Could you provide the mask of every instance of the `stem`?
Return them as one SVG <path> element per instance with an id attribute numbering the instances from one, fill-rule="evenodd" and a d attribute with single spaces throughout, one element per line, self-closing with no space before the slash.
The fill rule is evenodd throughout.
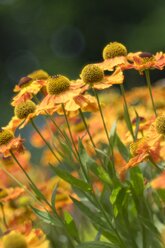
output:
<path id="1" fill-rule="evenodd" d="M 76 153 L 76 157 L 78 161 L 79 159 L 79 163 L 80 161 L 82 171 L 87 182 L 89 181 L 88 178 L 86 171 L 83 164 L 81 160 L 81 158 L 78 151 L 76 147 L 76 145 L 74 141 L 70 126 L 66 112 L 64 105 L 65 104 L 62 104 L 62 108 L 64 113 L 64 115 L 68 129 L 70 136 L 72 142 Z"/>
<path id="2" fill-rule="evenodd" d="M 93 91 L 97 101 L 98 105 L 102 120 L 105 132 L 108 140 L 110 146 L 110 140 L 108 132 L 104 118 L 103 113 L 100 102 L 97 92 L 93 87 L 92 89 Z"/>
<path id="3" fill-rule="evenodd" d="M 145 72 L 146 80 L 150 95 L 151 99 L 154 112 L 156 117 L 157 117 L 157 114 L 155 105 L 152 93 L 152 88 L 151 83 L 149 70 L 145 70 Z"/>
<path id="4" fill-rule="evenodd" d="M 43 140 L 50 150 L 59 163 L 61 163 L 61 161 L 54 152 L 52 148 L 48 142 L 46 140 L 42 134 L 39 130 L 37 126 L 35 124 L 32 118 L 31 120 L 30 120 L 33 127 L 37 132 Z"/>
<path id="5" fill-rule="evenodd" d="M 9 227 L 7 223 L 4 209 L 3 203 L 0 203 L 1 213 L 2 211 L 2 217 L 4 225 L 6 227 L 7 231 Z"/>
<path id="6" fill-rule="evenodd" d="M 101 158 L 100 159 L 99 154 L 96 149 L 96 146 L 93 140 L 92 136 L 90 132 L 86 121 L 83 113 L 81 109 L 79 109 L 79 112 L 82 119 L 85 127 L 89 136 L 91 142 L 96 153 L 97 154 L 102 165 L 103 167 L 103 164 Z"/>
<path id="7" fill-rule="evenodd" d="M 127 114 L 128 120 L 129 124 L 128 122 L 129 126 L 127 125 L 130 132 L 134 141 L 135 141 L 135 137 L 133 132 L 132 125 L 130 117 L 127 103 L 126 99 L 125 92 L 123 85 L 124 84 L 120 84 L 120 87 L 124 102 L 125 108 Z"/>
<path id="8" fill-rule="evenodd" d="M 65 231 L 68 237 L 69 242 L 70 241 L 72 248 L 74 248 L 75 247 L 73 243 L 72 239 L 68 233 L 68 231 L 66 229 L 65 225 L 58 215 L 54 207 L 50 204 L 46 198 L 42 193 L 40 190 L 40 196 L 41 194 L 42 198 L 44 201 L 49 207 L 50 208 L 61 223 L 62 224 Z M 20 168 L 26 176 L 33 187 L 39 191 L 39 190 L 35 184 L 31 179 L 20 163 L 12 151 L 11 149 L 10 151 L 11 155 Z"/>

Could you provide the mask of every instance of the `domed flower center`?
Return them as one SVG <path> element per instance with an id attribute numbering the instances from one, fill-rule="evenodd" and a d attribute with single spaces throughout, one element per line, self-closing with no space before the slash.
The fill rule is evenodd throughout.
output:
<path id="1" fill-rule="evenodd" d="M 24 236 L 21 234 L 14 231 L 12 231 L 12 232 L 8 234 L 5 237 L 4 235 L 3 242 L 3 247 L 6 248 L 28 248 L 28 246 Z"/>
<path id="2" fill-rule="evenodd" d="M 141 145 L 145 142 L 145 138 L 141 138 L 131 143 L 129 147 L 131 155 L 134 156 L 138 155 L 137 154 L 137 151 L 140 145 Z"/>
<path id="3" fill-rule="evenodd" d="M 0 145 L 4 145 L 8 143 L 14 136 L 13 133 L 7 130 L 4 130 L 0 131 Z"/>
<path id="4" fill-rule="evenodd" d="M 156 123 L 156 129 L 159 134 L 161 134 L 165 135 L 165 116 L 159 116 L 158 118 L 157 116 Z"/>
<path id="5" fill-rule="evenodd" d="M 8 194 L 6 190 L 7 189 L 4 189 L 0 188 L 0 199 L 7 196 Z"/>
<path id="6" fill-rule="evenodd" d="M 24 88 L 30 85 L 32 82 L 33 81 L 31 77 L 23 77 L 20 79 L 18 84 L 20 88 Z"/>
<path id="7" fill-rule="evenodd" d="M 109 43 L 108 46 L 107 44 L 103 50 L 103 58 L 104 60 L 107 59 L 113 58 L 119 56 L 125 56 L 127 55 L 127 51 L 126 47 L 122 44 L 117 42 L 111 42 L 113 43 Z"/>
<path id="8" fill-rule="evenodd" d="M 61 93 L 67 91 L 65 90 L 69 89 L 70 85 L 70 80 L 66 77 L 62 75 L 54 75 L 56 76 L 49 77 L 47 81 L 48 81 L 47 84 L 47 90 L 50 95 L 57 95 Z"/>
<path id="9" fill-rule="evenodd" d="M 34 112 L 36 108 L 36 107 L 35 103 L 30 100 L 27 101 L 22 103 L 21 103 L 16 106 L 14 111 L 16 116 L 20 119 L 22 119 L 26 118 L 29 114 Z"/>
<path id="10" fill-rule="evenodd" d="M 90 64 L 88 65 L 86 65 L 83 69 L 80 76 L 81 76 L 82 80 L 86 83 L 89 83 L 90 84 L 99 82 L 103 79 L 104 75 L 103 71 L 96 65 Z"/>
<path id="11" fill-rule="evenodd" d="M 33 72 L 28 75 L 29 78 L 30 76 L 33 80 L 38 79 L 47 79 L 49 76 L 47 72 L 43 70 L 37 70 Z"/>

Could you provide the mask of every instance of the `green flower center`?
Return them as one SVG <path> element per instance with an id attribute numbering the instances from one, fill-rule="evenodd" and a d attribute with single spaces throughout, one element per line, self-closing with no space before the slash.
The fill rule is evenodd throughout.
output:
<path id="1" fill-rule="evenodd" d="M 7 130 L 4 130 L 0 131 L 0 145 L 4 145 L 8 143 L 14 136 L 13 133 Z"/>
<path id="2" fill-rule="evenodd" d="M 156 128 L 158 133 L 165 135 L 165 116 L 159 116 L 158 118 L 157 116 L 156 123 Z"/>
<path id="3" fill-rule="evenodd" d="M 18 84 L 20 88 L 24 88 L 30 85 L 32 82 L 33 81 L 31 77 L 23 77 L 20 79 Z"/>
<path id="4" fill-rule="evenodd" d="M 28 248 L 28 246 L 24 236 L 22 234 L 18 233 L 17 233 L 14 231 L 12 231 L 12 232 L 5 236 L 4 235 L 3 242 L 3 247 L 6 248 Z"/>
<path id="5" fill-rule="evenodd" d="M 28 75 L 29 78 L 30 76 L 33 80 L 38 79 L 47 79 L 49 76 L 47 72 L 43 70 L 37 70 L 33 72 Z"/>
<path id="6" fill-rule="evenodd" d="M 34 112 L 36 108 L 36 107 L 35 103 L 30 100 L 27 101 L 22 103 L 21 103 L 16 106 L 14 111 L 16 116 L 20 119 L 22 119 L 26 118 L 29 114 Z"/>
<path id="7" fill-rule="evenodd" d="M 107 44 L 103 50 L 103 58 L 104 60 L 107 59 L 113 58 L 119 56 L 125 56 L 127 55 L 127 51 L 126 47 L 122 44 L 117 42 L 114 42 Z"/>
<path id="8" fill-rule="evenodd" d="M 8 194 L 6 190 L 1 188 L 0 189 L 0 199 L 7 196 Z"/>
<path id="9" fill-rule="evenodd" d="M 103 70 L 100 69 L 97 65 L 89 64 L 90 65 L 86 65 L 83 69 L 80 76 L 81 76 L 82 80 L 86 83 L 90 83 L 89 84 L 100 82 L 103 78 L 104 76 Z"/>
<path id="10" fill-rule="evenodd" d="M 70 80 L 66 77 L 62 75 L 54 75 L 56 76 L 49 77 L 47 81 L 47 90 L 50 95 L 57 95 L 61 93 L 67 91 L 65 90 L 69 89 L 70 85 Z"/>

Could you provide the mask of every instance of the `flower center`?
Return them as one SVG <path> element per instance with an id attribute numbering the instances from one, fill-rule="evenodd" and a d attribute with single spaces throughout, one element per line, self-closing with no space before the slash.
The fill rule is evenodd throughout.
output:
<path id="1" fill-rule="evenodd" d="M 32 78 L 30 77 L 22 77 L 19 81 L 18 85 L 19 85 L 20 88 L 24 88 L 28 86 L 32 83 Z"/>
<path id="2" fill-rule="evenodd" d="M 28 246 L 24 236 L 22 234 L 18 233 L 17 233 L 14 231 L 12 231 L 12 232 L 5 236 L 4 235 L 3 242 L 3 247 L 6 248 L 27 248 Z"/>
<path id="3" fill-rule="evenodd" d="M 156 123 L 156 129 L 159 134 L 161 134 L 165 135 L 165 116 L 159 116 L 158 118 L 157 116 Z"/>
<path id="4" fill-rule="evenodd" d="M 7 196 L 8 194 L 6 190 L 1 188 L 0 189 L 0 199 Z"/>
<path id="5" fill-rule="evenodd" d="M 21 103 L 16 106 L 14 111 L 16 116 L 20 119 L 22 119 L 26 118 L 29 114 L 34 112 L 36 108 L 36 107 L 35 103 L 30 100 L 27 101 L 22 103 Z"/>
<path id="6" fill-rule="evenodd" d="M 66 77 L 62 75 L 54 75 L 56 76 L 52 76 L 48 78 L 47 83 L 47 90 L 50 95 L 57 95 L 61 93 L 67 91 L 65 90 L 69 89 L 70 85 L 70 80 Z"/>
<path id="7" fill-rule="evenodd" d="M 138 150 L 140 145 L 144 144 L 145 140 L 144 136 L 143 138 L 141 138 L 131 143 L 129 147 L 131 155 L 134 156 L 138 155 L 137 154 L 137 150 Z"/>
<path id="8" fill-rule="evenodd" d="M 113 58 L 119 56 L 125 56 L 127 55 L 127 51 L 126 47 L 122 44 L 117 42 L 112 42 L 108 44 L 107 44 L 103 50 L 103 58 L 104 60 L 107 59 Z"/>
<path id="9" fill-rule="evenodd" d="M 29 78 L 30 76 L 33 80 L 38 79 L 47 79 L 49 76 L 47 72 L 43 70 L 37 70 L 33 72 L 28 75 Z"/>
<path id="10" fill-rule="evenodd" d="M 100 82 L 103 79 L 104 75 L 103 71 L 97 66 L 92 64 L 88 64 L 90 65 L 86 65 L 83 69 L 80 76 L 81 76 L 82 80 L 86 83 L 90 83 L 89 84 Z"/>
<path id="11" fill-rule="evenodd" d="M 14 136 L 13 133 L 7 130 L 4 130 L 0 131 L 0 145 L 4 145 L 8 143 Z"/>

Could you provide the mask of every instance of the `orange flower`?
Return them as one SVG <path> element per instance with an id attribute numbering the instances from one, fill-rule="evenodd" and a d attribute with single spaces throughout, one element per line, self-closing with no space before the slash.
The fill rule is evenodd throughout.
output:
<path id="1" fill-rule="evenodd" d="M 15 137 L 10 140 L 7 144 L 0 145 L 0 155 L 3 155 L 1 156 L 6 157 L 11 156 L 11 155 L 10 151 L 12 150 L 13 152 L 17 152 L 19 153 L 23 151 L 24 150 L 23 143 L 23 139 L 19 136 L 17 137 Z"/>
<path id="2" fill-rule="evenodd" d="M 82 79 L 82 81 L 89 85 L 98 90 L 106 89 L 110 87 L 115 84 L 122 84 L 124 79 L 124 77 L 123 73 L 119 67 L 114 71 L 112 75 L 108 76 L 104 76 L 102 69 L 100 69 L 97 65 L 93 64 L 89 64 L 84 67 L 80 75 L 80 76 Z"/>
<path id="3" fill-rule="evenodd" d="M 21 79 L 18 85 L 15 86 L 14 91 L 19 93 L 13 98 L 11 105 L 14 106 L 15 106 L 21 103 L 33 98 L 33 96 L 37 94 L 41 89 L 43 87 L 46 85 L 46 80 L 33 80 L 33 79 L 29 77 L 25 77 Z"/>
<path id="4" fill-rule="evenodd" d="M 1 203 L 5 203 L 16 199 L 25 192 L 24 189 L 20 188 L 21 187 L 18 187 L 14 188 L 6 188 L 4 189 L 0 188 L 0 201 Z"/>
<path id="5" fill-rule="evenodd" d="M 165 171 L 163 171 L 157 178 L 153 179 L 150 183 L 153 188 L 158 189 L 165 189 Z"/>
<path id="6" fill-rule="evenodd" d="M 105 71 L 107 70 L 108 71 L 113 71 L 115 67 L 124 65 L 125 66 L 127 65 L 128 67 L 129 64 L 127 60 L 127 57 L 125 56 L 118 56 L 116 57 L 104 60 L 103 62 L 98 63 L 94 64 L 96 65 L 100 68 Z"/>
<path id="7" fill-rule="evenodd" d="M 15 248 L 20 247 L 27 248 L 32 248 L 36 247 L 41 248 L 48 248 L 49 246 L 49 242 L 46 238 L 45 234 L 39 229 L 32 229 L 30 232 L 26 233 L 22 233 L 18 230 L 13 230 L 4 234 L 1 240 L 0 241 L 0 248 L 9 247 Z"/>
<path id="8" fill-rule="evenodd" d="M 131 63 L 130 64 L 122 65 L 121 68 L 122 70 L 129 69 L 134 69 L 140 72 L 141 74 L 144 70 L 151 69 L 157 69 L 162 70 L 164 68 L 165 64 L 165 55 L 161 52 L 157 53 L 154 55 L 144 52 L 142 52 L 137 54 L 138 53 L 133 54 L 133 52 L 129 57 L 129 58 L 131 61 Z"/>

